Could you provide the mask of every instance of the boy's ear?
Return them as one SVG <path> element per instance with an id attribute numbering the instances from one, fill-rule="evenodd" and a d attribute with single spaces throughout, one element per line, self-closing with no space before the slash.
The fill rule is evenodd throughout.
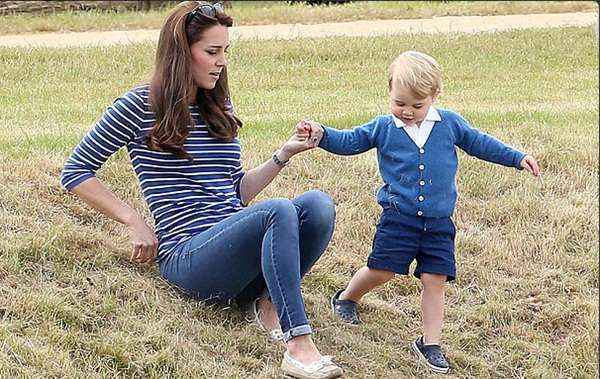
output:
<path id="1" fill-rule="evenodd" d="M 437 99 L 437 98 L 441 92 L 438 88 L 435 93 L 432 95 L 432 99 L 434 103 Z"/>

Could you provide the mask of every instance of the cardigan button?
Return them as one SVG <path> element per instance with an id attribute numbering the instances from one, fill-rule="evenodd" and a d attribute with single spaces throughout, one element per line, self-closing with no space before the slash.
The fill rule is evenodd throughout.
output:
<path id="1" fill-rule="evenodd" d="M 424 195 L 423 197 L 422 195 L 418 197 L 418 200 L 422 202 L 424 199 Z"/>
<path id="2" fill-rule="evenodd" d="M 420 168 L 418 169 L 422 171 L 423 169 L 424 171 L 425 166 L 422 164 L 421 163 L 418 167 Z"/>
<path id="3" fill-rule="evenodd" d="M 423 180 L 419 181 L 419 185 L 422 186 L 426 185 L 425 184 L 425 182 L 426 181 Z"/>
<path id="4" fill-rule="evenodd" d="M 422 148 L 419 149 L 420 154 L 422 154 L 426 151 Z"/>
<path id="5" fill-rule="evenodd" d="M 419 210 L 417 213 L 418 216 L 422 216 L 423 214 L 423 212 Z"/>

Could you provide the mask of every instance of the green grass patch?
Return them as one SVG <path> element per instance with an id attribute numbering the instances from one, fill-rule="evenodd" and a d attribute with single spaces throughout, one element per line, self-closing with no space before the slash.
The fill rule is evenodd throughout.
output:
<path id="1" fill-rule="evenodd" d="M 241 41 L 232 46 L 230 66 L 233 101 L 245 125 L 241 133 L 245 166 L 250 169 L 265 160 L 289 137 L 297 120 L 307 116 L 338 128 L 349 128 L 387 111 L 386 76 L 389 62 L 402 50 L 418 49 L 435 56 L 444 68 L 445 88 L 438 105 L 460 111 L 472 124 L 539 158 L 544 178 L 543 183 L 524 173 L 478 161 L 461 153 L 458 181 L 461 195 L 456 213 L 458 281 L 448 287 L 444 345 L 459 377 L 592 377 L 597 374 L 598 328 L 598 52 L 593 33 L 589 27 L 519 31 L 495 34 L 360 38 L 310 39 L 291 41 Z M 143 44 L 105 48 L 55 49 L 0 49 L 4 72 L 0 79 L 0 230 L 3 236 L 0 242 L 0 376 L 277 377 L 282 349 L 269 343 L 238 311 L 206 307 L 185 297 L 161 279 L 156 267 L 138 267 L 127 262 L 129 247 L 125 228 L 103 217 L 60 188 L 57 177 L 70 151 L 115 97 L 149 78 L 155 46 Z M 419 333 L 419 283 L 413 278 L 398 278 L 368 295 L 361 306 L 366 325 L 352 329 L 334 321 L 328 307 L 328 297 L 365 263 L 379 212 L 373 193 L 381 183 L 373 151 L 354 157 L 337 157 L 318 150 L 297 157 L 260 197 L 293 196 L 317 187 L 332 195 L 337 205 L 337 228 L 327 252 L 304 282 L 307 307 L 318 345 L 324 353 L 333 353 L 351 377 L 421 377 L 429 374 L 424 367 L 415 365 L 407 344 Z M 101 170 L 98 176 L 125 201 L 148 215 L 126 153 L 120 150 Z"/>
<path id="2" fill-rule="evenodd" d="M 285 1 L 232 1 L 232 6 L 227 12 L 234 17 L 236 25 L 256 25 L 296 23 L 305 24 L 380 19 L 411 19 L 444 16 L 492 15 L 597 11 L 599 6 L 593 1 L 472 1 L 355 1 L 350 3 L 327 6 L 310 6 L 303 3 L 291 4 Z M 166 16 L 173 7 L 170 6 L 145 12 L 131 11 L 75 11 L 41 14 L 20 14 L 0 16 L 0 34 L 7 34 L 104 30 L 128 30 L 160 28 Z"/>

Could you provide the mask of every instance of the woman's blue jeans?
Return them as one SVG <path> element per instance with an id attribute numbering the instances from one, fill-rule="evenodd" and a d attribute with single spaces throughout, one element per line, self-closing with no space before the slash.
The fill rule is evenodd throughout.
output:
<path id="1" fill-rule="evenodd" d="M 198 299 L 211 303 L 221 303 L 233 300 L 244 302 L 258 298 L 266 289 L 277 310 L 285 341 L 297 336 L 311 333 L 300 288 L 301 278 L 313 265 L 326 249 L 334 230 L 335 212 L 333 201 L 328 195 L 320 191 L 309 191 L 294 199 L 268 199 L 246 208 L 184 242 L 160 262 L 160 272 L 167 280 Z"/>

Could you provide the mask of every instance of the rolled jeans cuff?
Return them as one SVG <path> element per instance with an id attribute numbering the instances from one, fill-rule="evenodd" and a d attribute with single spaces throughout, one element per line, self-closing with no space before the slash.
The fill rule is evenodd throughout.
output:
<path id="1" fill-rule="evenodd" d="M 283 339 L 286 343 L 293 338 L 298 336 L 312 334 L 312 330 L 310 326 L 308 325 L 303 325 L 292 328 L 283 334 Z"/>

